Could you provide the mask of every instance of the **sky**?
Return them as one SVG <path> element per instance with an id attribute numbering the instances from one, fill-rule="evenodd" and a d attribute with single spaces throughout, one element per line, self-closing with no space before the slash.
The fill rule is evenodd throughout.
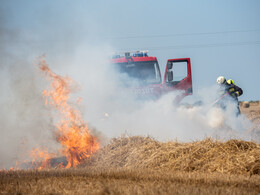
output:
<path id="1" fill-rule="evenodd" d="M 0 8 L 1 12 L 0 17 L 1 30 L 10 34 L 15 34 L 7 45 L 8 51 L 14 55 L 26 58 L 30 61 L 33 57 L 44 53 L 51 59 L 61 60 L 73 55 L 80 45 L 85 42 L 96 47 L 106 45 L 114 51 L 143 50 L 148 50 L 151 57 L 156 55 L 163 73 L 167 59 L 187 57 L 191 58 L 194 94 L 201 89 L 215 84 L 216 78 L 220 75 L 233 79 L 237 85 L 243 89 L 244 93 L 239 99 L 244 100 L 260 100 L 259 84 L 260 80 L 259 74 L 260 70 L 259 62 L 260 46 L 260 15 L 259 11 L 260 1 L 256 0 L 247 1 L 243 0 L 213 0 L 209 1 L 203 0 L 192 1 L 188 0 L 177 1 L 173 0 L 155 1 L 144 1 L 95 0 L 79 0 L 75 1 L 65 0 L 47 0 L 43 1 L 31 0 L 1 0 Z M 9 41 L 5 38 L 1 38 L 4 43 Z"/>

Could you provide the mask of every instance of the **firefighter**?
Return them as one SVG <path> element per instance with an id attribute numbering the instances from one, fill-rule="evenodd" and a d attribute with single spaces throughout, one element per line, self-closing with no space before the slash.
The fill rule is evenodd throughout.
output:
<path id="1" fill-rule="evenodd" d="M 238 97 L 242 95 L 243 94 L 243 90 L 235 84 L 233 80 L 232 79 L 226 80 L 227 79 L 223 76 L 219 76 L 217 79 L 217 83 L 221 86 L 221 90 L 222 94 L 223 95 L 227 94 L 232 100 L 236 102 L 237 108 L 237 115 L 241 114 L 240 113 L 239 105 L 238 101 Z"/>

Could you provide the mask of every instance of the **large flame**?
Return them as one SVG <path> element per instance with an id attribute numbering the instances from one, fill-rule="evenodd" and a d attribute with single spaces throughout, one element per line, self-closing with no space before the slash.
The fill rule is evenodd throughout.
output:
<path id="1" fill-rule="evenodd" d="M 66 156 L 67 162 L 66 168 L 75 167 L 85 159 L 98 150 L 99 144 L 96 138 L 90 134 L 90 132 L 86 122 L 82 119 L 81 114 L 78 110 L 73 107 L 68 101 L 71 90 L 72 84 L 72 80 L 68 77 L 63 77 L 58 75 L 51 71 L 48 65 L 44 59 L 40 59 L 39 64 L 38 64 L 41 71 L 43 71 L 48 80 L 52 83 L 50 89 L 43 91 L 43 95 L 45 99 L 45 104 L 56 108 L 59 112 L 61 116 L 61 120 L 57 125 L 57 139 L 62 146 L 62 154 Z"/>

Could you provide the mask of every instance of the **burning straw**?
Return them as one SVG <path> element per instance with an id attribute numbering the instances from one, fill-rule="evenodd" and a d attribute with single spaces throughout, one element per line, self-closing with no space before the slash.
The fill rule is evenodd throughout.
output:
<path id="1" fill-rule="evenodd" d="M 43 58 L 41 58 L 38 65 L 41 71 L 45 73 L 46 78 L 50 81 L 51 85 L 49 89 L 43 91 L 43 95 L 45 99 L 45 104 L 57 109 L 61 119 L 56 126 L 56 130 L 57 140 L 62 146 L 61 154 L 66 156 L 67 162 L 66 168 L 73 167 L 77 166 L 81 162 L 99 149 L 99 144 L 96 138 L 92 136 L 86 122 L 82 118 L 80 112 L 76 109 L 68 102 L 73 85 L 73 81 L 68 77 L 63 77 L 58 75 L 51 71 L 46 62 Z M 45 155 L 49 158 L 49 153 Z M 43 163 L 43 165 L 47 163 Z"/>

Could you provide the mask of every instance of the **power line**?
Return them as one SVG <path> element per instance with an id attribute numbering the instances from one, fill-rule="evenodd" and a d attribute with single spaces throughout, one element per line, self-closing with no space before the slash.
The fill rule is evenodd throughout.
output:
<path id="1" fill-rule="evenodd" d="M 244 30 L 230 31 L 226 31 L 210 32 L 206 32 L 190 33 L 186 33 L 170 34 L 152 35 L 141 35 L 131 36 L 107 37 L 104 38 L 108 39 L 129 39 L 146 38 L 161 38 L 166 37 L 183 36 L 189 36 L 206 35 L 223 34 L 233 33 L 237 33 L 254 32 L 259 32 L 260 30 L 260 29 L 256 29 L 254 30 Z"/>
<path id="2" fill-rule="evenodd" d="M 153 47 L 139 48 L 139 50 L 158 50 L 173 49 L 194 48 L 203 48 L 218 47 L 235 46 L 252 45 L 256 45 L 260 44 L 260 41 L 251 41 L 246 42 L 239 42 L 221 43 L 203 44 L 187 45 L 183 45 L 167 46 Z M 136 48 L 134 49 L 120 49 L 121 51 L 125 51 L 136 50 Z"/>

